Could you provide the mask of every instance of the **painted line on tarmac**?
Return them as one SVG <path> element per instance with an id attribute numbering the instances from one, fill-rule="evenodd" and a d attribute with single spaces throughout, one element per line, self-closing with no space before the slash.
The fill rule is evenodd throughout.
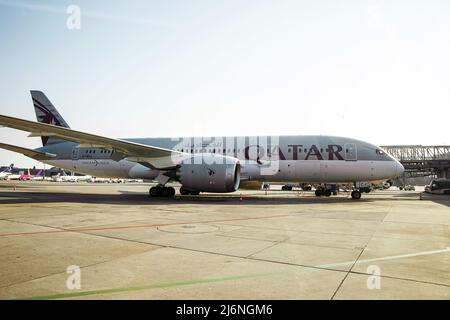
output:
<path id="1" fill-rule="evenodd" d="M 329 264 L 317 266 L 315 267 L 319 268 L 330 268 L 349 265 L 358 264 L 362 264 L 372 262 L 400 259 L 405 258 L 421 256 L 430 255 L 439 253 L 450 252 L 450 247 L 447 247 L 447 248 L 436 250 L 413 253 L 400 255 L 390 256 L 378 258 L 368 259 L 359 260 L 355 262 L 356 261 L 350 261 L 339 263 Z"/>
<path id="2" fill-rule="evenodd" d="M 43 296 L 36 296 L 25 298 L 20 298 L 15 300 L 42 300 L 59 299 L 79 297 L 102 294 L 108 294 L 124 292 L 139 291 L 151 289 L 167 288 L 190 285 L 202 284 L 237 280 L 244 279 L 248 279 L 274 275 L 281 273 L 279 272 L 275 272 L 273 273 L 265 273 L 249 275 L 245 275 L 228 277 L 197 280 L 184 281 L 169 283 L 157 284 L 140 286 L 117 288 L 98 290 L 65 293 Z"/>
<path id="3" fill-rule="evenodd" d="M 292 214 L 287 214 L 283 215 L 262 216 L 254 217 L 240 218 L 230 219 L 214 220 L 192 221 L 185 221 L 169 223 L 151 224 L 132 225 L 124 226 L 98 227 L 72 228 L 61 228 L 57 230 L 41 231 L 30 232 L 10 233 L 6 233 L 0 234 L 0 237 L 15 236 L 31 235 L 48 234 L 57 233 L 74 232 L 97 231 L 117 230 L 139 228 L 146 228 L 159 227 L 180 225 L 195 224 L 203 224 L 214 223 L 229 222 L 238 221 L 253 220 L 273 218 L 293 216 Z M 50 228 L 56 228 L 58 227 L 44 226 Z M 19 221 L 15 221 L 13 222 L 23 223 Z"/>
<path id="4" fill-rule="evenodd" d="M 168 288 L 181 286 L 202 284 L 255 278 L 269 276 L 283 275 L 303 271 L 295 268 L 295 270 L 286 270 L 274 272 L 237 276 L 228 277 L 197 280 L 183 281 L 171 283 L 156 284 L 140 286 L 116 288 L 98 290 L 75 292 L 57 294 L 51 295 L 27 297 L 28 298 L 20 298 L 17 300 L 43 300 L 60 299 L 80 297 L 103 294 L 110 294 L 124 292 L 141 291 L 143 290 Z M 334 267 L 380 261 L 390 260 L 435 254 L 439 253 L 450 252 L 450 246 L 448 248 L 430 251 L 426 251 L 414 253 L 363 260 L 353 261 L 331 264 L 312 266 L 299 266 L 304 270 L 305 268 L 310 271 L 314 269 L 321 270 Z M 338 272 L 343 270 L 334 270 Z"/>

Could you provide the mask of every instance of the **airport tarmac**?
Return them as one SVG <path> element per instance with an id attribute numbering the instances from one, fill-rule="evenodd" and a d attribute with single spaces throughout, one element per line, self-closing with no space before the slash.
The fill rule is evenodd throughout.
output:
<path id="1" fill-rule="evenodd" d="M 173 199 L 150 199 L 147 195 L 149 186 L 144 184 L 99 184 L 1 181 L 0 188 L 0 299 L 318 299 L 450 299 L 450 197 L 424 194 L 421 201 L 418 191 L 385 190 L 363 195 L 361 200 L 352 200 L 348 194 L 317 199 L 312 192 L 286 191 L 259 191 L 245 190 L 226 195 L 203 194 L 198 197 L 178 196 Z M 68 266 L 79 266 L 80 273 L 67 274 Z"/>

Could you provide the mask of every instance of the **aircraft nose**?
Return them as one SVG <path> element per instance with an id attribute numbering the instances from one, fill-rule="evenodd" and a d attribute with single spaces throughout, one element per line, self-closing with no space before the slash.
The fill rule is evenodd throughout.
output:
<path id="1" fill-rule="evenodd" d="M 403 174 L 405 170 L 404 166 L 397 160 L 396 161 L 396 175 L 399 176 Z"/>

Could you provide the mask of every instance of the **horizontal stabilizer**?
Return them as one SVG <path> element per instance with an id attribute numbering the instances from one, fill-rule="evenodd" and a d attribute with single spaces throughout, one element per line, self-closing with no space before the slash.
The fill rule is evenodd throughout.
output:
<path id="1" fill-rule="evenodd" d="M 2 143 L 0 143 L 0 148 L 15 152 L 20 153 L 31 158 L 39 161 L 42 160 L 49 160 L 57 156 L 54 154 L 41 152 L 31 149 L 21 147 Z"/>

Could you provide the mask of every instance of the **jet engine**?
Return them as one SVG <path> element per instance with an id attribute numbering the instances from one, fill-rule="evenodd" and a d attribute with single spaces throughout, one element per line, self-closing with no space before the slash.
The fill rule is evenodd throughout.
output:
<path id="1" fill-rule="evenodd" d="M 183 161 L 178 170 L 177 173 L 178 178 L 184 188 L 193 191 L 197 191 L 221 193 L 236 191 L 239 187 L 240 179 L 240 164 L 238 159 L 231 157 L 214 154 L 197 154 Z"/>

